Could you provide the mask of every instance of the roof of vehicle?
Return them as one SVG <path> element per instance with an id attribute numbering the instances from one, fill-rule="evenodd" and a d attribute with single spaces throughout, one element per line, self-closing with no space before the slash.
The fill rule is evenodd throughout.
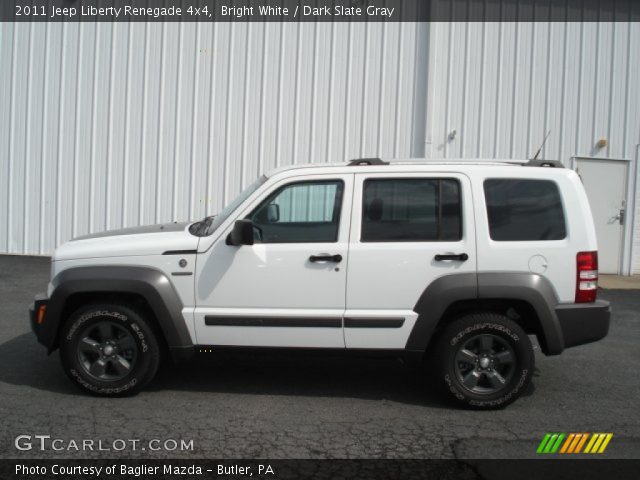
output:
<path id="1" fill-rule="evenodd" d="M 337 169 L 343 170 L 347 167 L 365 171 L 374 167 L 379 167 L 385 170 L 395 167 L 420 166 L 420 167 L 431 166 L 438 167 L 455 165 L 474 166 L 480 166 L 484 167 L 488 166 L 520 168 L 524 166 L 554 167 L 563 168 L 561 162 L 549 160 L 505 159 L 428 159 L 422 158 L 392 159 L 385 160 L 374 158 L 363 158 L 340 163 L 329 163 L 299 164 L 283 166 L 272 170 L 268 173 L 269 177 L 286 171 L 304 169 L 328 169 L 332 170 Z"/>

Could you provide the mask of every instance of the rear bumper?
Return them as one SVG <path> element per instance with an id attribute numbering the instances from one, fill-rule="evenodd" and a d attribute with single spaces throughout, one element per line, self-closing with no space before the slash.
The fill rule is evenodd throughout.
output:
<path id="1" fill-rule="evenodd" d="M 42 293 L 35 296 L 33 303 L 29 306 L 29 314 L 31 329 L 35 334 L 41 344 L 48 346 L 46 341 L 44 340 L 43 335 L 44 324 L 38 324 L 37 317 L 37 313 L 40 307 L 44 305 L 45 307 L 48 303 L 48 298 L 46 294 Z M 46 319 L 46 312 L 45 317 Z"/>
<path id="2" fill-rule="evenodd" d="M 599 300 L 593 303 L 575 304 L 563 304 L 556 306 L 555 310 L 561 328 L 564 341 L 564 347 L 567 348 L 588 343 L 594 342 L 603 338 L 608 334 L 611 310 L 609 302 Z"/>

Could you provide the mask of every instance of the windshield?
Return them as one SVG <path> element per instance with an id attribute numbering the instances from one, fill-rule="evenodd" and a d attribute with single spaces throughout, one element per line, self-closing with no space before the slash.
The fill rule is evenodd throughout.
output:
<path id="1" fill-rule="evenodd" d="M 209 216 L 191 225 L 189 229 L 190 233 L 196 236 L 209 236 L 254 192 L 263 184 L 266 182 L 267 178 L 264 174 L 245 189 L 217 215 Z"/>

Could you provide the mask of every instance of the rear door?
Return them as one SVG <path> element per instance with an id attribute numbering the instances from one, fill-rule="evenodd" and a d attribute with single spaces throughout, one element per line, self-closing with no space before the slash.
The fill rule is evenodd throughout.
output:
<path id="1" fill-rule="evenodd" d="M 378 174 L 372 173 L 355 176 L 344 333 L 346 348 L 404 348 L 417 317 L 413 309 L 424 289 L 437 278 L 445 275 L 476 271 L 476 247 L 470 180 L 460 173 L 418 173 Z"/>

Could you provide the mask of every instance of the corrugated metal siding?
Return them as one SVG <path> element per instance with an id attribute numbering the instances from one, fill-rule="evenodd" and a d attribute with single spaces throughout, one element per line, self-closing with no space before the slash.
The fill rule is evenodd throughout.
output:
<path id="1" fill-rule="evenodd" d="M 124 226 L 193 218 L 217 211 L 260 172 L 291 163 L 337 161 L 360 156 L 409 157 L 529 157 L 537 148 L 548 128 L 552 131 L 541 156 L 566 161 L 573 155 L 635 158 L 640 138 L 640 23 L 504 23 L 380 24 L 376 23 L 128 24 L 0 24 L 0 252 L 47 254 L 72 236 Z M 640 272 L 640 208 L 636 208 L 634 269 Z M 602 136 L 610 141 L 607 149 L 597 150 L 594 143 Z"/>
<path id="2" fill-rule="evenodd" d="M 360 156 L 408 157 L 424 155 L 428 24 L 376 24 L 285 23 L 187 24 L 134 23 L 4 24 L 0 24 L 0 252 L 47 254 L 67 239 L 90 232 L 155 222 L 196 218 L 218 210 L 259 174 L 276 166 L 298 163 L 338 161 Z"/>
<path id="3" fill-rule="evenodd" d="M 541 153 L 541 158 L 560 159 L 568 165 L 572 156 L 590 156 L 631 159 L 637 158 L 640 141 L 640 52 L 640 23 L 437 23 L 431 28 L 429 107 L 428 111 L 426 157 L 530 158 L 539 147 L 548 129 L 551 133 Z M 640 208 L 636 208 L 633 269 L 640 274 Z M 603 149 L 595 148 L 599 138 L 607 138 L 609 145 Z M 640 189 L 636 188 L 636 206 L 640 205 Z"/>

